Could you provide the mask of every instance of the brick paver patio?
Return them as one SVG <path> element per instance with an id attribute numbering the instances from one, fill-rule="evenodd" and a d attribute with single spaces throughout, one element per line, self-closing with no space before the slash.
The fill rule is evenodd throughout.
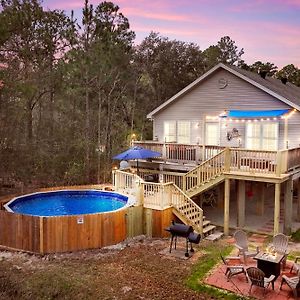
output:
<path id="1" fill-rule="evenodd" d="M 283 274 L 290 276 L 295 276 L 295 274 L 290 274 L 290 270 L 292 262 L 288 261 L 285 270 L 281 270 L 281 275 L 276 279 L 275 283 L 274 292 L 272 289 L 271 284 L 267 290 L 256 286 L 252 286 L 251 294 L 249 294 L 250 282 L 247 282 L 246 278 L 244 274 L 234 275 L 228 282 L 225 273 L 226 267 L 223 263 L 216 266 L 212 271 L 208 277 L 206 278 L 205 283 L 223 289 L 230 291 L 243 296 L 250 296 L 257 299 L 271 300 L 290 299 L 294 299 L 292 291 L 286 284 L 283 285 L 282 290 L 279 289 L 281 282 L 281 278 Z M 257 234 L 253 234 L 249 239 L 250 243 L 258 246 L 261 248 L 267 236 L 262 236 Z M 249 258 L 245 267 L 245 269 L 251 266 L 256 266 L 256 262 L 253 258 Z M 233 239 L 229 239 L 228 242 L 233 244 L 234 240 Z M 233 255 L 236 256 L 236 251 L 234 251 Z"/>

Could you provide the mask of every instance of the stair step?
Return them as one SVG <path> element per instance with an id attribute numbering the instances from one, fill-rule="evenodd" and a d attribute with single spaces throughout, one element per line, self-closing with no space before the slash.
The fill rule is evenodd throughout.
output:
<path id="1" fill-rule="evenodd" d="M 209 234 L 209 233 L 213 233 L 214 229 L 215 231 L 216 226 L 214 225 L 209 225 L 205 227 L 203 227 L 203 235 L 205 236 Z"/>
<path id="2" fill-rule="evenodd" d="M 204 222 L 203 220 L 203 229 L 206 225 L 207 227 L 211 222 L 209 220 L 205 220 Z"/>
<path id="3" fill-rule="evenodd" d="M 217 231 L 218 232 L 215 232 L 205 237 L 205 240 L 214 241 L 216 241 L 220 239 L 224 234 L 225 233 L 221 232 Z"/>

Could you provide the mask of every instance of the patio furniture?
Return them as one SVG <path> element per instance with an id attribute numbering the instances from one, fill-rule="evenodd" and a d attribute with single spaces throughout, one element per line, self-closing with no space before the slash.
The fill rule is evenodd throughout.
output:
<path id="1" fill-rule="evenodd" d="M 264 272 L 266 277 L 273 275 L 274 275 L 277 279 L 280 274 L 280 265 L 283 259 L 284 259 L 284 255 L 282 254 L 275 253 L 274 255 L 269 253 L 261 252 L 260 252 L 253 258 L 258 261 L 257 262 L 257 268 L 258 268 Z"/>
<path id="2" fill-rule="evenodd" d="M 285 267 L 288 254 L 288 236 L 285 235 L 281 233 L 279 233 L 273 237 L 273 246 L 276 253 L 284 255 L 284 257 L 282 261 L 282 266 L 284 270 Z"/>
<path id="3" fill-rule="evenodd" d="M 295 299 L 297 299 L 298 295 L 298 290 L 300 287 L 300 280 L 299 275 L 300 277 L 300 272 L 298 272 L 297 276 L 293 277 L 289 277 L 285 275 L 282 276 L 282 282 L 281 280 L 280 291 L 281 289 L 283 284 L 285 283 L 292 289 L 294 296 Z"/>
<path id="4" fill-rule="evenodd" d="M 223 257 L 220 253 L 221 258 L 223 262 L 226 267 L 225 275 L 227 276 L 227 281 L 229 281 L 229 280 L 232 276 L 244 273 L 246 277 L 246 281 L 248 281 L 247 279 L 246 272 L 243 265 L 237 265 L 238 260 L 240 263 L 240 257 Z"/>
<path id="5" fill-rule="evenodd" d="M 247 257 L 253 257 L 258 254 L 260 248 L 256 247 L 256 251 L 249 251 L 248 244 L 247 236 L 245 232 L 241 230 L 239 230 L 234 233 L 235 245 L 238 249 L 239 251 L 239 255 L 242 255 L 244 260 L 245 265 Z"/>
<path id="6" fill-rule="evenodd" d="M 274 282 L 276 278 L 273 274 L 269 278 L 265 277 L 265 273 L 261 270 L 258 268 L 254 267 L 250 267 L 246 269 L 249 280 L 250 278 L 251 284 L 249 294 L 251 293 L 252 286 L 255 285 L 267 289 L 271 282 L 272 286 L 273 291 L 274 289 Z"/>
<path id="7" fill-rule="evenodd" d="M 295 260 L 290 270 L 290 272 L 291 274 L 293 270 L 295 270 L 297 274 L 299 272 L 300 268 L 300 263 L 299 265 L 298 261 L 300 258 L 300 256 L 297 256 L 295 259 Z"/>

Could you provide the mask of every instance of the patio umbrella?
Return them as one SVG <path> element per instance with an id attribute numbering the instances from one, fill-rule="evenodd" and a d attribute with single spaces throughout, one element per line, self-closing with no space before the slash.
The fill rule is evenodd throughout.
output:
<path id="1" fill-rule="evenodd" d="M 136 159 L 137 161 L 137 174 L 139 170 L 138 167 L 138 159 L 145 159 L 149 158 L 160 157 L 162 153 L 156 152 L 139 146 L 135 146 L 113 157 L 113 159 L 120 160 L 132 160 Z"/>

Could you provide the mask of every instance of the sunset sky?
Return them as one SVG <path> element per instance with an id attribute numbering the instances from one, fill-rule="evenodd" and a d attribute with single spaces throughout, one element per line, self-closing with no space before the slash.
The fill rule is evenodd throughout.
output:
<path id="1" fill-rule="evenodd" d="M 243 58 L 249 65 L 257 60 L 274 62 L 279 68 L 292 63 L 300 68 L 300 0 L 189 0 L 115 0 L 114 3 L 120 6 L 120 10 L 129 20 L 132 29 L 136 34 L 136 43 L 138 43 L 153 30 L 172 39 L 197 43 L 202 50 L 215 43 L 223 36 L 228 35 L 234 40 L 239 48 L 243 47 L 245 51 Z M 54 9 L 62 9 L 69 13 L 73 9 L 77 18 L 80 19 L 81 11 L 84 0 L 44 0 L 44 7 Z M 89 0 L 92 4 L 97 5 L 101 1 Z"/>

